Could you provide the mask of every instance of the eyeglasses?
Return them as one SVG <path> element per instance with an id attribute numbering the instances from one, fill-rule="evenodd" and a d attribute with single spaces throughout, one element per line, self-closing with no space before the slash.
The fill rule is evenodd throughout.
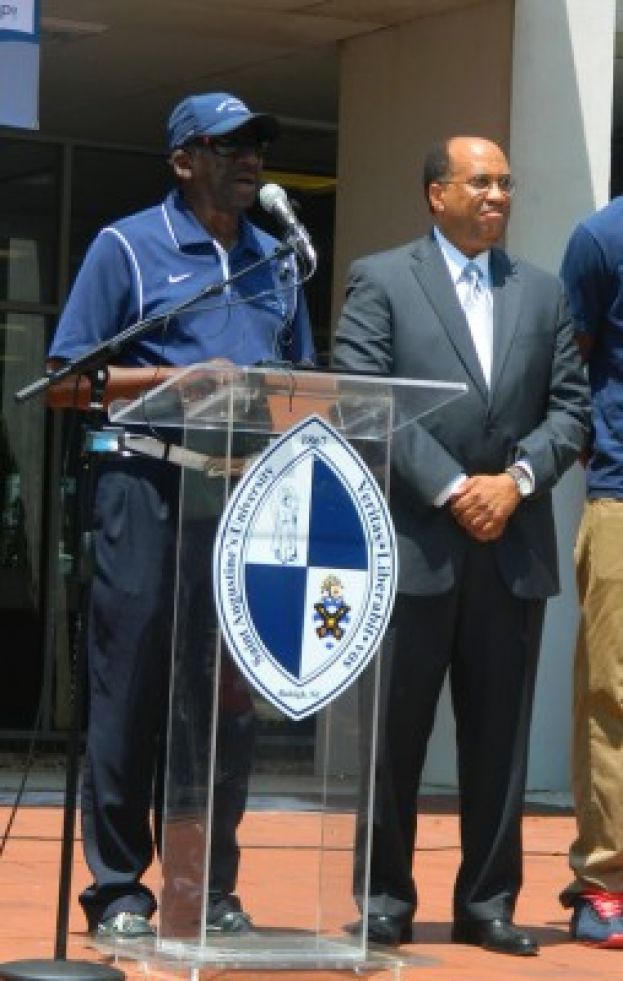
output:
<path id="1" fill-rule="evenodd" d="M 479 195 L 487 193 L 496 185 L 502 194 L 509 196 L 514 194 L 516 187 L 516 182 L 512 175 L 506 174 L 496 177 L 486 174 L 477 174 L 466 180 L 458 180 L 446 179 L 438 181 L 438 183 L 445 184 L 458 184 L 466 186 Z"/>
<path id="2" fill-rule="evenodd" d="M 270 141 L 257 139 L 249 136 L 245 137 L 231 137 L 227 136 L 217 137 L 201 136 L 191 142 L 191 145 L 206 148 L 219 157 L 228 158 L 250 153 L 259 157 L 264 157 L 269 149 Z"/>

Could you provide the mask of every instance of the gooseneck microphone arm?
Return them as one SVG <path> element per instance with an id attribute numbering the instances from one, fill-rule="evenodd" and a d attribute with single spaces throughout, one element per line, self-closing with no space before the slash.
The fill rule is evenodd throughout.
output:
<path id="1" fill-rule="evenodd" d="M 21 403 L 70 376 L 93 373 L 115 358 L 128 344 L 155 329 L 171 318 L 185 311 L 203 299 L 220 295 L 228 287 L 244 276 L 277 259 L 284 258 L 296 251 L 295 246 L 286 241 L 277 247 L 271 254 L 262 258 L 218 282 L 203 288 L 171 309 L 136 322 L 105 341 L 91 348 L 82 354 L 65 362 L 60 366 L 14 393 L 14 399 Z"/>

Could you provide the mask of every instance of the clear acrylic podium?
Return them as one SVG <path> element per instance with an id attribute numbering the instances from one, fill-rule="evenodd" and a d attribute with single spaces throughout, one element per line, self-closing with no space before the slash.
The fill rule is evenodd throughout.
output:
<path id="1" fill-rule="evenodd" d="M 365 892 L 353 899 L 354 844 L 357 816 L 365 820 L 371 809 L 379 658 L 375 656 L 353 685 L 315 715 L 299 722 L 286 717 L 236 673 L 218 627 L 212 596 L 211 551 L 217 522 L 244 468 L 280 434 L 314 413 L 330 423 L 358 452 L 386 494 L 388 490 L 390 446 L 393 434 L 428 412 L 439 409 L 465 392 L 463 384 L 289 370 L 278 367 L 241 368 L 232 375 L 206 364 L 192 366 L 131 403 L 114 403 L 109 412 L 111 424 L 137 439 L 155 437 L 178 447 L 168 458 L 182 467 L 176 610 L 174 623 L 157 940 L 97 944 L 104 951 L 197 979 L 202 968 L 277 970 L 358 970 L 379 965 L 365 935 L 347 929 L 368 912 Z M 250 933 L 227 933 L 210 930 L 208 907 L 210 884 L 215 875 L 236 878 L 235 890 L 254 925 Z M 222 813 L 240 822 L 237 833 L 239 856 L 223 828 Z M 358 856 L 359 874 L 368 882 L 369 843 Z M 276 596 L 275 611 L 289 597 Z"/>

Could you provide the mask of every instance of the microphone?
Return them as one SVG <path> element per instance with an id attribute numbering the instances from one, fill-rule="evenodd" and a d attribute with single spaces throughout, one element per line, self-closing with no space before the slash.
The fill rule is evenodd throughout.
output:
<path id="1" fill-rule="evenodd" d="M 314 268 L 316 264 L 316 254 L 309 235 L 304 227 L 297 219 L 291 204 L 284 189 L 275 183 L 269 183 L 262 186 L 259 193 L 259 202 L 263 209 L 273 216 L 282 227 L 285 233 L 287 244 L 293 248 L 300 258 Z"/>

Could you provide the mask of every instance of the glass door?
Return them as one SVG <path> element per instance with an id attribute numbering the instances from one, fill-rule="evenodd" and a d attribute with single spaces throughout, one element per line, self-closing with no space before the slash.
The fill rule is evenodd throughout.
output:
<path id="1" fill-rule="evenodd" d="M 0 621 L 2 630 L 4 679 L 0 696 L 0 717 L 4 729 L 19 729 L 31 727 L 39 698 L 43 670 L 42 557 L 44 553 L 46 412 L 41 399 L 20 406 L 13 400 L 14 392 L 43 370 L 50 323 L 56 300 L 60 148 L 33 141 L 5 140 L 0 155 Z"/>

